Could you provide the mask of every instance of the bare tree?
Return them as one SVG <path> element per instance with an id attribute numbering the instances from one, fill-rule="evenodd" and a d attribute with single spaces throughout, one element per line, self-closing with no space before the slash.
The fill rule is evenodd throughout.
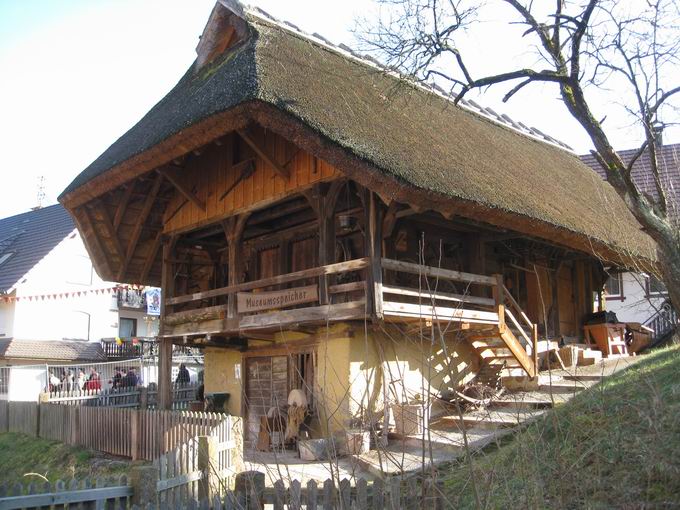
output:
<path id="1" fill-rule="evenodd" d="M 365 22 L 358 34 L 368 49 L 378 53 L 392 69 L 421 81 L 447 83 L 459 100 L 471 90 L 505 83 L 510 87 L 502 100 L 507 101 L 524 88 L 536 83 L 550 83 L 558 87 L 562 103 L 584 129 L 594 145 L 593 153 L 605 171 L 609 182 L 625 202 L 628 208 L 657 245 L 659 271 L 673 303 L 680 304 L 680 231 L 668 195 L 676 191 L 668 188 L 658 161 L 658 132 L 677 118 L 680 95 L 680 36 L 680 3 L 676 0 L 559 0 L 534 2 L 529 0 L 379 0 L 381 13 L 377 20 Z M 465 37 L 465 30 L 471 28 L 485 9 L 501 7 L 509 13 L 508 24 L 521 24 L 526 29 L 521 36 L 527 47 L 534 47 L 538 52 L 537 66 L 512 68 L 502 72 L 479 77 L 474 76 L 458 43 Z M 624 161 L 613 146 L 585 93 L 590 87 L 612 92 L 612 103 L 620 103 L 639 128 L 644 141 L 630 161 Z M 652 198 L 641 192 L 631 176 L 633 164 L 642 156 L 648 157 L 658 197 Z M 491 44 L 504 45 L 506 41 L 487 40 Z"/>

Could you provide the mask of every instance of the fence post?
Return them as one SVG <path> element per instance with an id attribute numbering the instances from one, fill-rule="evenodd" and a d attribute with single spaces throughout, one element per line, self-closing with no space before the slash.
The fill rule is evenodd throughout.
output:
<path id="1" fill-rule="evenodd" d="M 131 460 L 134 461 L 139 460 L 139 412 L 140 411 L 132 409 L 130 424 L 131 450 Z"/>
<path id="2" fill-rule="evenodd" d="M 148 388 L 143 386 L 139 388 L 139 409 L 143 409 L 141 410 L 147 409 L 148 405 Z"/>
<path id="3" fill-rule="evenodd" d="M 218 467 L 217 456 L 217 438 L 210 436 L 198 436 L 198 467 L 201 472 L 201 479 L 198 486 L 199 492 L 199 501 L 205 500 L 210 501 L 215 494 L 219 494 L 219 475 L 217 472 Z"/>
<path id="4" fill-rule="evenodd" d="M 157 485 L 159 477 L 159 472 L 158 467 L 146 465 L 133 466 L 130 470 L 130 484 L 133 490 L 132 499 L 131 504 L 144 508 L 149 504 L 155 507 L 157 504 Z"/>
<path id="5" fill-rule="evenodd" d="M 265 474 L 257 471 L 245 471 L 237 474 L 235 478 L 235 490 L 237 501 L 245 503 L 244 508 L 248 510 L 261 510 L 265 507 L 263 499 L 265 484 Z"/>
<path id="6" fill-rule="evenodd" d="M 69 420 L 70 418 L 71 428 L 70 443 L 73 445 L 77 445 L 81 444 L 80 417 L 80 406 L 79 405 L 75 406 L 70 406 L 70 413 Z"/>

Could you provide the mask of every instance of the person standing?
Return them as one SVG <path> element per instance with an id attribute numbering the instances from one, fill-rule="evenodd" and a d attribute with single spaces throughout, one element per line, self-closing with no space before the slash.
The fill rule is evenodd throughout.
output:
<path id="1" fill-rule="evenodd" d="M 190 375 L 188 370 L 185 365 L 185 364 L 181 363 L 179 369 L 178 374 L 176 378 L 176 384 L 181 385 L 186 385 L 190 383 Z"/>

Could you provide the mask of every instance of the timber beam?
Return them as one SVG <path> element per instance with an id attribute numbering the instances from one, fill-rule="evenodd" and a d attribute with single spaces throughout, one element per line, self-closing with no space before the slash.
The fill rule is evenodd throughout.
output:
<path id="1" fill-rule="evenodd" d="M 249 147 L 263 160 L 274 169 L 274 170 L 282 179 L 287 180 L 289 176 L 289 171 L 277 162 L 254 138 L 247 130 L 237 130 L 238 134 Z"/>
<path id="2" fill-rule="evenodd" d="M 121 196 L 121 198 L 115 213 L 113 221 L 113 225 L 114 231 L 117 231 L 123 219 L 124 215 L 133 193 L 135 185 L 135 181 L 130 181 L 127 185 Z"/>
<path id="3" fill-rule="evenodd" d="M 134 254 L 145 223 L 150 213 L 161 186 L 163 179 L 163 174 L 158 174 L 152 185 L 152 187 L 145 201 L 142 209 L 138 217 L 128 245 L 126 253 L 118 273 L 118 280 L 122 281 L 128 265 Z"/>
<path id="4" fill-rule="evenodd" d="M 206 212 L 206 205 L 193 191 L 183 184 L 173 170 L 167 169 L 158 170 L 158 173 L 164 177 L 176 188 L 178 192 L 204 212 Z"/>
<path id="5" fill-rule="evenodd" d="M 116 255 L 122 264 L 125 257 L 125 253 L 122 246 L 116 231 L 116 228 L 111 220 L 105 205 L 100 199 L 95 199 L 92 204 L 93 210 L 101 216 L 104 229 L 107 235 L 111 240 Z"/>

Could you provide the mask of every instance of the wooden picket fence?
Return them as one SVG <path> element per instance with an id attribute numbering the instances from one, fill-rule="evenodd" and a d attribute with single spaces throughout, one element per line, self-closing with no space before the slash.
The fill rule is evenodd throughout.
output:
<path id="1" fill-rule="evenodd" d="M 11 401 L 7 403 L 7 415 L 8 431 L 23 433 L 32 436 L 37 436 L 37 424 L 38 412 L 37 405 L 33 402 L 15 402 Z"/>
<path id="2" fill-rule="evenodd" d="M 229 441 L 234 441 L 234 448 L 238 448 L 239 452 L 230 452 L 228 458 L 240 458 L 242 443 L 240 418 L 218 413 L 142 410 L 102 407 L 70 406 L 48 403 L 9 402 L 6 407 L 8 427 L 0 431 L 22 432 L 34 436 L 63 442 L 130 458 L 134 460 L 141 459 L 152 461 L 198 435 L 215 436 L 229 432 Z"/>
<path id="3" fill-rule="evenodd" d="M 201 498 L 187 489 L 172 499 L 165 497 L 160 493 L 148 501 L 143 500 L 125 475 L 118 479 L 77 480 L 39 483 L 7 485 L 0 483 L 0 510 L 11 510 L 29 508 L 57 509 L 72 508 L 86 509 L 145 510 L 171 508 L 175 509 L 236 510 L 251 508 L 264 508 L 299 510 L 333 510 L 337 509 L 356 510 L 414 510 L 418 509 L 439 510 L 453 508 L 446 499 L 443 483 L 438 480 L 394 477 L 385 482 L 378 480 L 371 482 L 361 479 L 351 482 L 345 479 L 337 483 L 329 479 L 322 483 L 312 480 L 303 485 L 296 479 L 287 484 L 282 481 L 275 482 L 274 487 L 264 487 L 264 473 L 244 472 L 237 475 L 234 488 L 216 492 L 206 498 Z"/>
<path id="4" fill-rule="evenodd" d="M 242 465 L 242 458 L 236 456 L 242 432 L 241 428 L 235 428 L 226 421 L 213 428 L 211 437 L 201 436 L 194 437 L 161 456 L 153 463 L 158 469 L 157 490 L 161 507 L 173 507 L 190 500 L 198 500 L 209 497 L 207 486 L 212 486 L 212 490 L 217 494 L 225 494 L 227 489 L 232 486 L 235 476 Z"/>
<path id="5" fill-rule="evenodd" d="M 264 487 L 264 473 L 244 472 L 237 475 L 234 488 L 213 493 L 208 499 L 196 499 L 189 490 L 183 492 L 173 499 L 159 499 L 155 508 L 232 510 L 254 508 L 264 508 L 300 510 L 334 510 L 338 509 L 355 510 L 414 510 L 419 509 L 440 510 L 454 507 L 447 501 L 443 481 L 430 478 L 421 479 L 413 477 L 407 478 L 393 477 L 385 482 L 379 479 L 371 482 L 364 479 L 359 479 L 353 482 L 345 478 L 338 483 L 328 478 L 323 484 L 311 479 L 303 486 L 297 479 L 287 483 L 280 480 L 271 487 Z"/>
<path id="6" fill-rule="evenodd" d="M 87 479 L 79 481 L 74 479 L 67 482 L 59 480 L 53 483 L 47 482 L 23 484 L 17 483 L 12 485 L 0 484 L 0 510 L 9 510 L 29 508 L 54 509 L 74 508 L 85 509 L 96 509 L 103 508 L 117 510 L 123 510 L 130 507 L 133 488 L 128 485 L 128 478 L 124 475 L 119 478 L 113 479 Z"/>

